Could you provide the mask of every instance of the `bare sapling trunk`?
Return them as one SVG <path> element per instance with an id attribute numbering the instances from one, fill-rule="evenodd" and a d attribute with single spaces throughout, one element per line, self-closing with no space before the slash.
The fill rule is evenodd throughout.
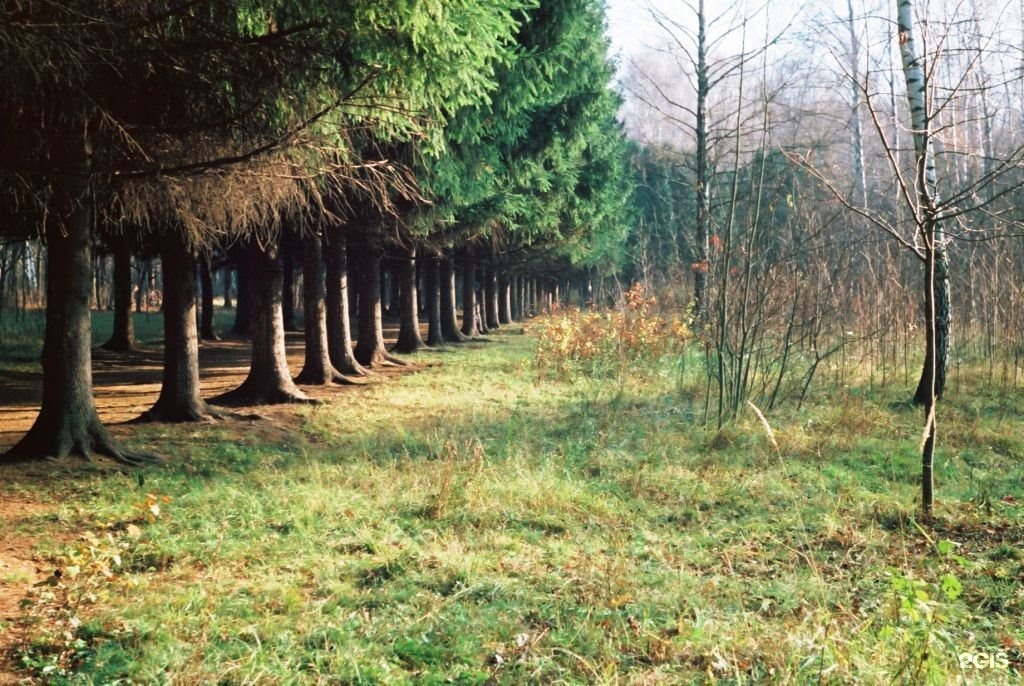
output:
<path id="1" fill-rule="evenodd" d="M 393 279 L 396 275 L 399 283 L 399 305 L 400 327 L 394 350 L 401 353 L 413 353 L 425 347 L 419 329 L 419 315 L 418 292 L 416 274 L 416 250 L 414 246 L 408 249 L 402 259 L 396 261 Z"/>
<path id="2" fill-rule="evenodd" d="M 925 518 L 932 518 L 934 503 L 934 450 L 936 442 L 936 405 L 943 392 L 945 383 L 951 323 L 948 268 L 944 234 L 938 208 L 939 200 L 934 156 L 932 152 L 925 72 L 917 56 L 913 28 L 913 9 L 911 0 L 897 0 L 898 37 L 911 116 L 916 162 L 915 182 L 917 194 L 917 205 L 914 209 L 919 242 L 922 246 L 925 269 L 924 285 L 926 352 L 924 366 L 914 400 L 924 406 L 925 418 L 924 439 L 922 443 L 922 511 Z"/>
<path id="3" fill-rule="evenodd" d="M 131 259 L 131 250 L 129 242 L 123 238 L 115 241 L 113 248 L 113 270 L 114 308 L 113 327 L 111 337 L 103 344 L 103 348 L 114 352 L 127 353 L 133 351 L 135 344 L 132 314 L 132 289 L 133 285 Z"/>
<path id="4" fill-rule="evenodd" d="M 263 247 L 253 240 L 247 250 L 250 283 L 252 338 L 250 373 L 239 387 L 210 400 L 218 404 L 241 405 L 277 404 L 296 402 L 315 402 L 298 389 L 292 379 L 287 363 L 282 306 L 282 292 L 283 270 L 277 245 L 269 243 Z"/>
<path id="5" fill-rule="evenodd" d="M 201 398 L 200 391 L 196 310 L 195 258 L 181 233 L 172 231 L 161 239 L 161 259 L 166 275 L 163 295 L 164 355 L 161 392 L 154 406 L 139 417 L 139 421 L 180 422 L 199 421 L 223 417 Z"/>
<path id="6" fill-rule="evenodd" d="M 698 0 L 697 84 L 695 121 L 696 155 L 696 173 L 695 184 L 696 206 L 695 229 L 695 262 L 692 266 L 694 277 L 694 321 L 699 324 L 703 322 L 707 313 L 706 290 L 708 274 L 710 270 L 710 258 L 709 229 L 710 217 L 708 190 L 709 184 L 707 104 L 710 89 L 709 72 L 707 61 L 707 43 L 704 0 Z"/>
<path id="7" fill-rule="evenodd" d="M 346 240 L 341 225 L 330 225 L 324 230 L 323 245 L 326 267 L 326 318 L 329 358 L 334 368 L 346 377 L 365 376 L 370 373 L 354 358 L 350 317 L 349 274 Z"/>
<path id="8" fill-rule="evenodd" d="M 127 452 L 117 444 L 99 419 L 93 396 L 91 361 L 91 313 L 89 308 L 91 285 L 91 256 L 92 196 L 89 178 L 90 158 L 88 142 L 81 141 L 82 148 L 71 152 L 78 155 L 82 174 L 54 180 L 53 211 L 45 226 L 48 256 L 46 272 L 46 289 L 47 301 L 42 359 L 43 381 L 41 408 L 36 420 L 25 436 L 5 454 L 5 462 L 48 457 L 61 458 L 76 452 L 90 460 L 94 454 L 104 455 L 131 466 L 154 458 L 147 455 Z"/>

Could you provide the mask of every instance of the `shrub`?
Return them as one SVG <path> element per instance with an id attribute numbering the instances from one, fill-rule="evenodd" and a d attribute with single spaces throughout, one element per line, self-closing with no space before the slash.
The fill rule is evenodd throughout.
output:
<path id="1" fill-rule="evenodd" d="M 678 317 L 670 318 L 660 314 L 657 298 L 648 295 L 639 283 L 625 293 L 619 308 L 604 311 L 571 309 L 557 310 L 535 322 L 530 331 L 538 340 L 534 363 L 539 369 L 561 375 L 576 373 L 597 377 L 613 377 L 627 373 L 641 372 L 666 356 L 681 353 L 684 345 L 692 336 L 687 323 Z"/>

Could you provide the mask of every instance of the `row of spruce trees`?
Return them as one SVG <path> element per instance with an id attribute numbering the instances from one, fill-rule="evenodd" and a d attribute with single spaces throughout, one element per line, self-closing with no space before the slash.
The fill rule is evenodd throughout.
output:
<path id="1" fill-rule="evenodd" d="M 287 232 L 301 241 L 307 362 L 297 381 L 316 384 L 347 380 L 389 360 L 381 332 L 380 268 L 384 253 L 400 256 L 402 292 L 414 299 L 415 260 L 423 261 L 432 342 L 460 339 L 474 328 L 455 326 L 455 268 L 462 268 L 464 310 L 473 316 L 477 260 L 515 272 L 516 265 L 543 265 L 562 273 L 573 264 L 596 263 L 616 255 L 629 223 L 631 190 L 625 141 L 614 117 L 620 102 L 612 90 L 602 3 L 592 0 L 415 0 L 384 3 L 374 0 L 36 0 L 4 4 L 0 23 L 0 229 L 10 238 L 43 237 L 47 254 L 42 408 L 32 428 L 7 455 L 12 458 L 104 454 L 129 464 L 145 458 L 114 442 L 97 415 L 91 391 L 90 254 L 99 240 L 123 263 L 141 248 L 159 253 L 164 271 L 165 354 L 162 391 L 146 419 L 189 422 L 217 414 L 199 394 L 195 261 L 216 251 L 240 255 L 250 298 L 252 353 L 250 375 L 220 402 L 268 403 L 304 399 L 285 365 L 281 302 L 281 239 Z M 492 268 L 482 272 L 488 299 L 509 316 L 537 287 Z M 350 270 L 358 291 L 358 338 L 353 345 L 346 294 Z M 404 318 L 399 350 L 420 346 L 415 318 Z"/>

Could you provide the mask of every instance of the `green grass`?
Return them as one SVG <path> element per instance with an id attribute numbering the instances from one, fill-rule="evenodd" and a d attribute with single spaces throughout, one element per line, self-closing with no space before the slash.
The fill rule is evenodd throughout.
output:
<path id="1" fill-rule="evenodd" d="M 1024 412 L 1022 401 L 960 391 L 941 408 L 937 523 L 927 527 L 914 523 L 919 412 L 888 407 L 900 392 L 819 391 L 800 413 L 786 407 L 768 416 L 779 439 L 781 456 L 769 445 L 757 420 L 745 416 L 715 436 L 694 423 L 704 400 L 697 381 L 658 373 L 611 381 L 547 378 L 529 365 L 534 345 L 527 335 L 502 335 L 497 342 L 422 356 L 440 365 L 357 390 L 328 406 L 300 410 L 293 426 L 227 423 L 200 426 L 139 428 L 131 444 L 169 456 L 167 463 L 125 475 L 92 467 L 60 465 L 51 481 L 20 486 L 61 503 L 58 516 L 40 517 L 39 528 L 89 534 L 92 539 L 47 547 L 51 565 L 78 573 L 36 599 L 37 624 L 24 659 L 49 683 L 93 684 L 714 683 L 1020 683 L 1024 606 L 1024 443 L 1014 419 Z M 1011 669 L 961 673 L 956 653 L 1010 651 Z"/>

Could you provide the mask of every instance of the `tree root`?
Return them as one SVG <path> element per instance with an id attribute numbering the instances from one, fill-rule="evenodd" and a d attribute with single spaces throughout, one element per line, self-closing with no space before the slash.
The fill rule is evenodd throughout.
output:
<path id="1" fill-rule="evenodd" d="M 72 434 L 71 428 L 67 426 L 50 427 L 48 422 L 37 422 L 21 441 L 0 457 L 0 461 L 7 463 L 15 463 L 43 459 L 58 460 L 77 453 L 89 462 L 94 462 L 94 454 L 111 458 L 117 463 L 133 467 L 159 462 L 160 457 L 148 453 L 129 451 L 121 448 L 97 418 L 92 418 Z"/>
<path id="2" fill-rule="evenodd" d="M 280 388 L 268 389 L 254 389 L 244 384 L 237 388 L 210 399 L 208 402 L 223 406 L 240 406 L 286 404 L 303 404 L 316 405 L 323 404 L 322 401 L 308 397 L 300 391 L 296 392 Z"/>
<path id="3" fill-rule="evenodd" d="M 229 415 L 213 408 L 203 400 L 200 406 L 172 407 L 165 407 L 158 401 L 154 406 L 136 418 L 127 422 L 132 424 L 149 423 L 176 423 L 207 422 L 227 419 Z"/>

